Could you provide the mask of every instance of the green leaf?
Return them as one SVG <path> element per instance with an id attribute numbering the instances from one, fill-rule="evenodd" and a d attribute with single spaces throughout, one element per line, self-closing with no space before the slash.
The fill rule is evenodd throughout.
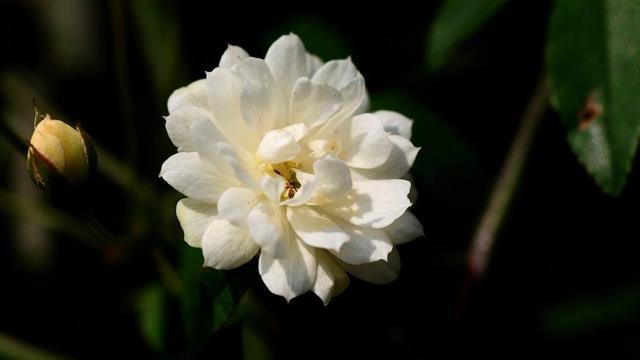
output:
<path id="1" fill-rule="evenodd" d="M 185 245 L 183 249 L 180 270 L 182 285 L 181 303 L 183 319 L 188 342 L 187 351 L 191 355 L 199 353 L 211 336 L 217 331 L 226 325 L 237 311 L 240 300 L 246 289 L 246 279 L 228 274 L 231 272 L 225 272 L 203 267 L 202 250 L 191 248 Z"/>
<path id="2" fill-rule="evenodd" d="M 617 196 L 624 186 L 636 150 L 640 126 L 640 3 L 636 0 L 561 0 L 556 2 L 551 18 L 547 48 L 547 63 L 550 79 L 551 102 L 568 130 L 568 141 L 579 160 L 602 188 L 609 193 Z"/>
<path id="3" fill-rule="evenodd" d="M 166 324 L 166 309 L 167 303 L 166 294 L 162 286 L 158 283 L 149 286 L 140 290 L 136 298 L 136 309 L 140 330 L 144 338 L 151 349 L 159 352 L 164 349 Z"/>
<path id="4" fill-rule="evenodd" d="M 428 37 L 427 50 L 427 64 L 430 70 L 434 71 L 440 68 L 449 58 L 457 47 L 467 39 L 485 23 L 489 21 L 503 6 L 507 0 L 445 0 L 441 7 L 437 13 Z"/>

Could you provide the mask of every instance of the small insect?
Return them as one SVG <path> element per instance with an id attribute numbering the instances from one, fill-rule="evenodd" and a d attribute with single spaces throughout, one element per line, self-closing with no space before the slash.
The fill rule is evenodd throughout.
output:
<path id="1" fill-rule="evenodd" d="M 602 115 L 603 111 L 601 103 L 599 101 L 599 95 L 596 91 L 592 91 L 589 95 L 583 107 L 578 114 L 578 130 L 585 130 L 595 121 Z"/>
<path id="2" fill-rule="evenodd" d="M 286 196 L 288 199 L 292 199 L 294 196 L 297 190 L 293 184 L 287 181 L 285 184 L 285 192 Z"/>

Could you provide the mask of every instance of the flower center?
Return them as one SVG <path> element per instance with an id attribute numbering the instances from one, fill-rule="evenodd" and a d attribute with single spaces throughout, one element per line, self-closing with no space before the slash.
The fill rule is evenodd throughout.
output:
<path id="1" fill-rule="evenodd" d="M 301 186 L 300 182 L 297 179 L 296 173 L 293 169 L 299 168 L 300 164 L 292 161 L 280 162 L 282 163 L 269 164 L 264 167 L 267 172 L 281 176 L 285 181 L 284 189 L 280 197 L 284 200 L 290 199 L 294 197 L 296 192 Z"/>

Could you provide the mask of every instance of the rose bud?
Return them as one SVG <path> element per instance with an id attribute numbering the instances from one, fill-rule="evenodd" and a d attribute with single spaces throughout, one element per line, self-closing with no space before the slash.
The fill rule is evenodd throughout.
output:
<path id="1" fill-rule="evenodd" d="M 37 124 L 29 143 L 28 158 L 28 168 L 33 181 L 42 188 L 51 188 L 60 183 L 70 186 L 79 186 L 85 183 L 95 168 L 96 162 L 96 155 L 88 135 L 78 127 L 74 129 L 63 121 L 52 119 L 49 115 L 45 115 Z"/>

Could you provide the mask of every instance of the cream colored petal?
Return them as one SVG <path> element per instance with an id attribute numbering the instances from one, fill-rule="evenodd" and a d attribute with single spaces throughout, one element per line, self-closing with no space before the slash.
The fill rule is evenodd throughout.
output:
<path id="1" fill-rule="evenodd" d="M 387 227 L 382 229 L 385 231 L 394 245 L 402 244 L 413 240 L 424 235 L 423 228 L 419 221 L 410 211 L 407 211 Z"/>
<path id="2" fill-rule="evenodd" d="M 282 92 L 283 99 L 288 103 L 294 84 L 298 78 L 308 76 L 309 72 L 308 65 L 308 55 L 300 38 L 294 34 L 290 34 L 282 36 L 274 42 L 268 50 L 265 59 Z"/>
<path id="3" fill-rule="evenodd" d="M 217 214 L 216 206 L 211 204 L 205 203 L 189 198 L 185 198 L 178 201 L 176 208 L 176 214 L 184 233 L 184 239 L 190 246 L 199 248 L 201 247 L 202 237 L 208 226 L 214 219 Z"/>
<path id="4" fill-rule="evenodd" d="M 395 248 L 389 253 L 387 261 L 381 260 L 373 263 L 357 265 L 354 265 L 342 262 L 338 260 L 341 266 L 349 273 L 355 277 L 374 284 L 386 284 L 395 280 L 399 274 L 401 266 L 400 258 L 396 248 Z"/>
<path id="5" fill-rule="evenodd" d="M 287 247 L 288 238 L 292 231 L 287 223 L 286 216 L 281 208 L 274 206 L 269 200 L 261 202 L 249 212 L 248 219 L 248 223 L 249 231 L 253 239 L 261 248 L 263 253 L 267 253 L 274 258 L 284 258 L 288 256 Z"/>
<path id="6" fill-rule="evenodd" d="M 243 229 L 233 226 L 229 221 L 216 219 L 210 224 L 203 236 L 202 241 L 202 247 L 204 258 L 204 266 L 212 267 L 216 269 L 223 270 L 233 269 L 244 264 L 252 259 L 257 253 L 259 249 L 258 245 L 254 243 L 246 229 Z"/>
<path id="7" fill-rule="evenodd" d="M 382 230 L 369 228 L 365 227 L 355 226 L 346 222 L 336 220 L 337 224 L 348 234 L 349 238 L 337 251 L 331 253 L 346 263 L 359 265 L 360 264 L 375 262 L 379 260 L 387 260 L 388 254 L 392 251 L 393 247 L 387 234 Z"/>
<path id="8" fill-rule="evenodd" d="M 303 122 L 310 128 L 321 125 L 339 111 L 342 106 L 342 96 L 339 91 L 325 84 L 311 82 L 308 78 L 304 77 L 298 79 L 294 86 L 289 105 L 289 122 L 294 123 Z"/>
<path id="9" fill-rule="evenodd" d="M 167 106 L 170 113 L 171 113 L 182 107 L 196 107 L 204 110 L 208 110 L 207 91 L 207 87 L 205 79 L 202 79 L 195 81 L 185 87 L 182 87 L 174 91 L 168 98 Z"/>
<path id="10" fill-rule="evenodd" d="M 291 160 L 301 151 L 300 147 L 291 133 L 281 129 L 275 129 L 267 132 L 264 136 L 258 147 L 257 156 L 258 161 L 269 164 L 278 163 Z"/>
<path id="11" fill-rule="evenodd" d="M 220 60 L 219 65 L 221 67 L 230 69 L 236 64 L 246 58 L 250 56 L 245 50 L 240 47 L 232 45 L 228 45 Z"/>
<path id="12" fill-rule="evenodd" d="M 410 139 L 412 134 L 412 130 L 413 120 L 412 120 L 401 114 L 393 111 L 384 110 L 380 110 L 373 113 L 378 116 L 382 121 L 384 128 L 388 133 L 401 136 L 406 139 Z"/>
<path id="13" fill-rule="evenodd" d="M 306 206 L 299 207 L 287 207 L 287 217 L 292 227 L 300 239 L 310 246 L 338 251 L 346 242 L 350 240 L 350 236 L 339 226 L 328 217 L 316 211 L 312 207 Z"/>
<path id="14" fill-rule="evenodd" d="M 313 286 L 313 292 L 327 305 L 331 299 L 344 291 L 349 286 L 349 277 L 345 271 L 340 267 L 326 251 L 318 249 L 316 249 L 316 258 L 318 266 L 317 271 L 316 280 Z"/>
<path id="15" fill-rule="evenodd" d="M 257 205 L 260 200 L 259 196 L 252 190 L 245 188 L 229 188 L 220 197 L 217 204 L 220 219 L 224 219 L 228 221 L 234 226 L 246 229 L 248 228 L 247 218 L 250 211 Z"/>
<path id="16" fill-rule="evenodd" d="M 340 152 L 338 156 L 350 166 L 355 168 L 370 169 L 380 166 L 386 162 L 389 158 L 393 149 L 393 145 L 383 127 L 379 118 L 372 114 L 360 114 L 344 122 L 339 131 L 339 140 L 341 147 Z"/>

